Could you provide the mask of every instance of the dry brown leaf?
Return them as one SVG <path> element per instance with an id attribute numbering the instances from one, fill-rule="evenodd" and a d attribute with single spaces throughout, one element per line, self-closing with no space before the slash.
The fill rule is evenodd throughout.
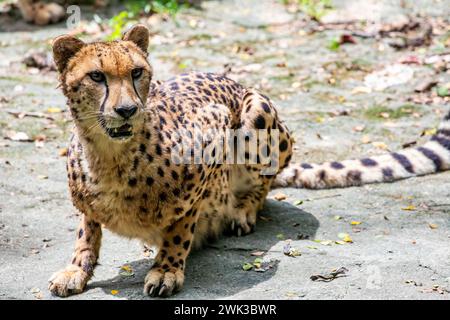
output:
<path id="1" fill-rule="evenodd" d="M 68 150 L 67 148 L 61 148 L 61 150 L 60 148 L 58 152 L 59 156 L 63 157 L 66 156 L 67 156 Z"/>
<path id="2" fill-rule="evenodd" d="M 287 199 L 287 196 L 285 194 L 279 193 L 275 195 L 274 198 L 276 200 L 281 201 Z"/>

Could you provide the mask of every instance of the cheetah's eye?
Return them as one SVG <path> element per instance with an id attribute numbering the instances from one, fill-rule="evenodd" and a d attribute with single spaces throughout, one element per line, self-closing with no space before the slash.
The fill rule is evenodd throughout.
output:
<path id="1" fill-rule="evenodd" d="M 144 68 L 136 68 L 132 70 L 131 74 L 133 79 L 137 79 L 138 78 L 142 75 L 143 69 Z"/>
<path id="2" fill-rule="evenodd" d="M 94 81 L 100 83 L 100 82 L 104 82 L 106 78 L 105 79 L 105 75 L 102 72 L 98 71 L 94 71 L 89 73 L 90 78 Z"/>

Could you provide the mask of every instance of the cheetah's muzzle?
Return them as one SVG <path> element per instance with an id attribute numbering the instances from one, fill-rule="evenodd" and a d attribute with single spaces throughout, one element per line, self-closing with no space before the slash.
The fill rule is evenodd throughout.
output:
<path id="1" fill-rule="evenodd" d="M 109 128 L 105 127 L 106 131 L 111 138 L 123 139 L 126 138 L 131 137 L 133 134 L 132 130 L 132 126 L 128 124 L 127 124 L 122 125 L 122 126 L 114 128 Z"/>

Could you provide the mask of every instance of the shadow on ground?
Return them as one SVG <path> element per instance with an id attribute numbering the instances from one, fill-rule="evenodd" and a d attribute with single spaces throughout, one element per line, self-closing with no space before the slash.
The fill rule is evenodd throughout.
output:
<path id="1" fill-rule="evenodd" d="M 188 260 L 184 289 L 174 297 L 190 299 L 203 297 L 211 299 L 229 296 L 250 288 L 273 277 L 277 271 L 279 260 L 270 260 L 271 268 L 265 272 L 243 271 L 242 266 L 244 262 L 251 262 L 257 257 L 253 257 L 249 254 L 254 251 L 268 251 L 279 242 L 282 234 L 284 239 L 314 239 L 316 232 L 319 227 L 319 221 L 312 215 L 288 203 L 269 200 L 260 215 L 255 233 L 244 237 L 239 237 L 222 238 L 218 241 L 211 244 L 202 249 L 192 252 Z M 89 283 L 87 290 L 101 288 L 106 294 L 112 295 L 111 290 L 119 291 L 116 297 L 128 299 L 144 299 L 142 292 L 144 279 L 153 262 L 146 259 L 141 259 L 129 263 L 134 273 L 133 277 L 125 277 L 119 274 L 110 279 Z"/>

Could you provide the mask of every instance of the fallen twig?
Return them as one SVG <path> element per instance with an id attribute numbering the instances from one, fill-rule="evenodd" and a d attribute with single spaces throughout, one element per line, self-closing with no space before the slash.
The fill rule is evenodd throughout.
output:
<path id="1" fill-rule="evenodd" d="M 37 112 L 24 112 L 20 111 L 6 110 L 6 112 L 16 117 L 16 118 L 31 117 L 39 118 L 43 118 L 54 121 L 56 119 L 52 117 L 43 113 Z"/>
<path id="2" fill-rule="evenodd" d="M 329 282 L 337 278 L 346 276 L 345 273 L 349 271 L 345 267 L 341 267 L 336 270 L 328 274 L 324 275 L 316 274 L 318 275 L 311 275 L 310 279 L 313 281 L 318 281 Z"/>

